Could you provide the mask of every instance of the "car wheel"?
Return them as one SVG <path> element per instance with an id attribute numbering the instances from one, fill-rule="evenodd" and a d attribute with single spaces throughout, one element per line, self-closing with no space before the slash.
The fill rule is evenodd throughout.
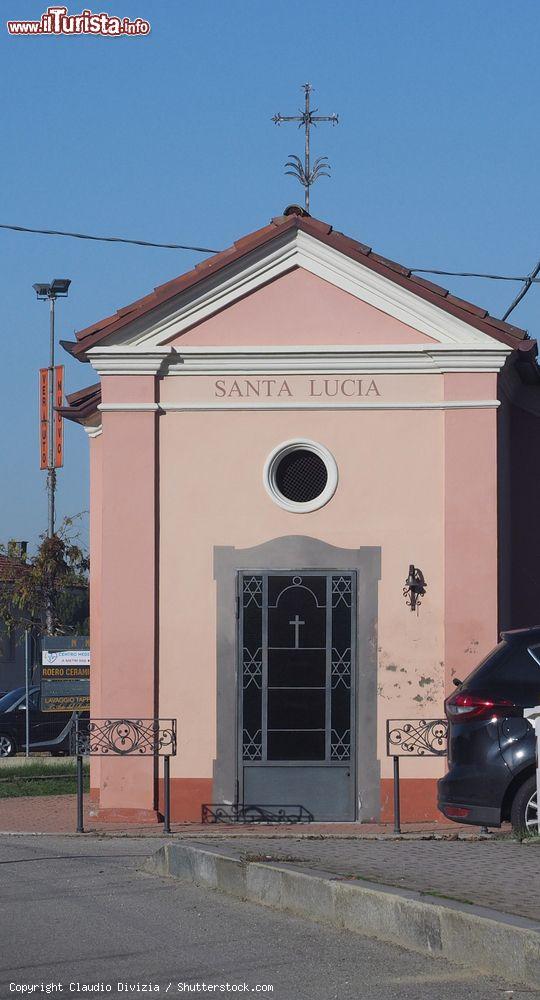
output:
<path id="1" fill-rule="evenodd" d="M 16 752 L 16 746 L 14 741 L 12 737 L 5 735 L 0 735 L 0 757 L 7 757 L 14 756 Z"/>
<path id="2" fill-rule="evenodd" d="M 512 803 L 511 814 L 511 820 L 514 833 L 519 836 L 539 834 L 538 819 L 538 804 L 537 795 L 536 776 L 532 775 L 523 783 L 516 794 Z"/>

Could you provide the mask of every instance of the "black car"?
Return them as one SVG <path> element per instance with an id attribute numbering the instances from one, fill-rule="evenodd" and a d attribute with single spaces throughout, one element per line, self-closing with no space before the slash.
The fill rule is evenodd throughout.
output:
<path id="1" fill-rule="evenodd" d="M 536 788 L 536 743 L 534 727 L 523 714 L 525 710 L 540 706 L 540 627 L 503 632 L 501 641 L 445 702 L 445 711 L 449 723 L 448 742 L 448 772 L 438 783 L 438 806 L 445 816 L 458 822 L 498 828 L 502 822 L 510 820 L 516 832 L 538 833 L 538 806 Z"/>
<path id="2" fill-rule="evenodd" d="M 69 735 L 74 714 L 70 712 L 53 713 L 40 711 L 40 689 L 32 686 L 29 691 L 29 751 L 48 751 L 57 755 L 69 753 Z M 0 757 L 9 757 L 26 748 L 26 694 L 23 686 L 6 693 L 0 700 Z"/>

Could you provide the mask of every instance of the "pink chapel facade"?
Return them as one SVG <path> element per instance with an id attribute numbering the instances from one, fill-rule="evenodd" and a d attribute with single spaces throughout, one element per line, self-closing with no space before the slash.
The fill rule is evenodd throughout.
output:
<path id="1" fill-rule="evenodd" d="M 178 754 L 171 762 L 173 821 L 199 821 L 203 802 L 303 804 L 320 820 L 367 821 L 391 816 L 391 765 L 385 749 L 386 719 L 439 718 L 455 676 L 464 677 L 496 642 L 500 628 L 531 623 L 537 587 L 520 584 L 524 560 L 532 560 L 530 536 L 521 527 L 523 495 L 535 489 L 522 435 L 538 450 L 535 345 L 519 330 L 450 295 L 296 210 L 80 335 L 70 351 L 95 369 L 101 384 L 73 394 L 63 413 L 86 427 L 90 444 L 92 716 L 178 718 Z M 102 818 L 156 819 L 161 790 L 151 761 L 92 761 L 92 796 Z M 402 766 L 404 820 L 437 819 L 435 782 L 445 769 L 443 759 L 410 759 Z M 418 612 L 412 613 L 402 593 L 411 562 L 422 570 L 428 587 Z"/>

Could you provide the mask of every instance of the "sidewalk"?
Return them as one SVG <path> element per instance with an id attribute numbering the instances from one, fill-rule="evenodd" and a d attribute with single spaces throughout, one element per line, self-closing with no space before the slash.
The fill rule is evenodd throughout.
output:
<path id="1" fill-rule="evenodd" d="M 447 899 L 462 903 L 477 905 L 540 922 L 540 899 L 536 890 L 540 885 L 540 841 L 521 843 L 511 840 L 454 841 L 434 840 L 376 840 L 329 838 L 312 840 L 290 836 L 271 839 L 262 834 L 247 837 L 195 838 L 189 840 L 190 845 L 226 853 L 244 861 L 275 862 L 313 870 L 330 878 L 357 879 L 427 894 L 434 899 Z"/>
<path id="2" fill-rule="evenodd" d="M 309 838 L 330 836 L 334 839 L 395 837 L 391 824 L 316 823 L 287 825 L 201 824 L 172 824 L 173 834 L 201 838 L 250 838 L 262 836 L 281 839 L 285 837 Z M 20 797 L 0 799 L 0 832 L 70 833 L 76 830 L 76 795 L 56 795 L 58 796 Z M 459 837 L 478 839 L 480 832 L 478 827 L 465 826 L 448 822 L 432 823 L 402 824 L 405 837 L 442 837 L 452 839 Z M 163 836 L 162 824 L 137 826 L 124 823 L 101 823 L 91 814 L 89 796 L 85 795 L 84 803 L 85 831 L 136 836 Z"/>

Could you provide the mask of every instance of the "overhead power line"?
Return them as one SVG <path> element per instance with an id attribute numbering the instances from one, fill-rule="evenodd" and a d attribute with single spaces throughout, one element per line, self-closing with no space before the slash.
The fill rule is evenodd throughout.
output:
<path id="1" fill-rule="evenodd" d="M 205 247 L 194 246 L 171 243 L 160 243 L 143 240 L 125 238 L 114 236 L 102 236 L 92 235 L 75 232 L 41 229 L 5 224 L 0 224 L 0 229 L 51 236 L 57 236 L 75 238 L 85 240 L 128 244 L 149 247 L 179 250 L 186 250 L 204 253 L 216 253 L 216 250 Z"/>
<path id="2" fill-rule="evenodd" d="M 435 274 L 445 276 L 470 277 L 482 278 L 495 280 L 514 281 L 521 281 L 523 282 L 528 280 L 527 276 L 513 276 L 474 272 L 459 272 L 425 268 L 410 268 L 411 273 L 422 273 Z"/>
<path id="3" fill-rule="evenodd" d="M 13 225 L 0 223 L 0 229 L 31 234 L 72 238 L 97 242 L 103 242 L 133 245 L 144 247 L 188 251 L 213 254 L 221 252 L 213 248 L 173 243 L 162 243 L 139 239 L 134 239 L 116 236 L 104 236 L 67 231 L 44 229 Z M 540 260 L 531 273 L 526 276 L 516 276 L 495 274 L 479 272 L 459 272 L 428 268 L 409 268 L 411 273 L 422 273 L 455 277 L 469 277 L 503 281 L 514 281 L 523 282 L 523 287 L 513 301 L 501 319 L 505 320 L 522 300 L 533 284 L 540 283 Z"/>
<path id="4" fill-rule="evenodd" d="M 535 266 L 528 277 L 524 279 L 524 283 L 523 287 L 520 291 L 504 314 L 501 320 L 505 321 L 527 293 L 532 285 L 537 280 L 537 276 L 540 271 L 540 260 Z"/>

